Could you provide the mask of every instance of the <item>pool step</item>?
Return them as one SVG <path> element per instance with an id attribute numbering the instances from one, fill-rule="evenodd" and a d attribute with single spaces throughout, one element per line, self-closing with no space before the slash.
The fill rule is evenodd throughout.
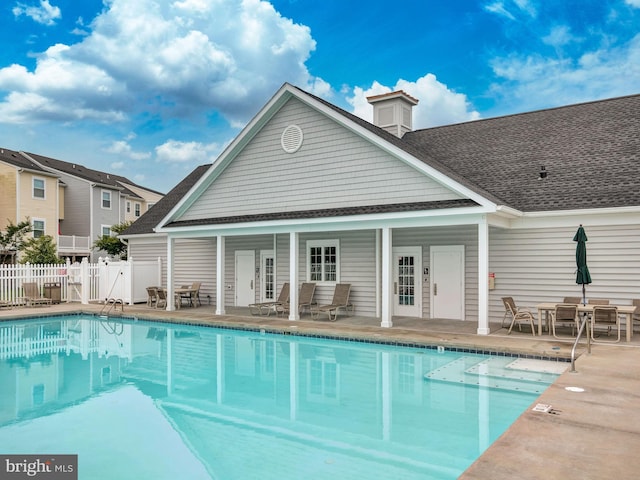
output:
<path id="1" fill-rule="evenodd" d="M 531 393 L 541 393 L 564 371 L 568 368 L 569 364 L 565 362 L 495 356 L 478 361 L 477 357 L 464 356 L 439 367 L 425 374 L 424 378 L 428 380 L 479 386 Z"/>

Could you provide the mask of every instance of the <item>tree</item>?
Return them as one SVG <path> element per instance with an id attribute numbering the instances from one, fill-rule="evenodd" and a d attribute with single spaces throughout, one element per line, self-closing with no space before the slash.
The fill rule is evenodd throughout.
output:
<path id="1" fill-rule="evenodd" d="M 43 264 L 54 264 L 65 263 L 61 258 L 57 256 L 56 247 L 53 237 L 49 235 L 42 235 L 41 237 L 28 239 L 24 244 L 23 253 L 20 263 Z"/>
<path id="2" fill-rule="evenodd" d="M 94 242 L 93 249 L 102 250 L 108 253 L 109 255 L 123 259 L 127 259 L 127 245 L 122 242 L 117 236 L 108 235 L 104 235 Z M 111 231 L 117 235 L 127 229 L 133 222 L 128 221 L 115 225 L 111 226 Z"/>
<path id="3" fill-rule="evenodd" d="M 25 241 L 24 236 L 33 230 L 29 219 L 28 219 L 15 225 L 9 220 L 5 233 L 0 232 L 0 263 L 14 263 L 17 252 L 23 249 Z"/>

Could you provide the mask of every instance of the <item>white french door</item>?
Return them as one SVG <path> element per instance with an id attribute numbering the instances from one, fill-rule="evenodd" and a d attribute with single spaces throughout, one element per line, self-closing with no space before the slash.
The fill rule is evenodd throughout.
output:
<path id="1" fill-rule="evenodd" d="M 393 315 L 418 317 L 422 316 L 422 247 L 393 247 L 394 267 L 394 282 L 393 286 L 394 300 L 394 308 Z"/>

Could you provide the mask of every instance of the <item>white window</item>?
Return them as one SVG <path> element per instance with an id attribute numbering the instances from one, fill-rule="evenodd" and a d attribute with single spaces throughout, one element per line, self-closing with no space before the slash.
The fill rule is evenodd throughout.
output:
<path id="1" fill-rule="evenodd" d="M 102 232 L 102 236 L 111 236 L 111 230 L 110 226 L 102 225 L 101 228 Z"/>
<path id="2" fill-rule="evenodd" d="M 141 212 L 141 207 L 140 203 L 135 203 L 135 216 L 138 217 L 140 216 Z"/>
<path id="3" fill-rule="evenodd" d="M 33 219 L 32 227 L 33 231 L 33 238 L 38 238 L 44 235 L 45 235 L 45 221 L 41 219 Z"/>
<path id="4" fill-rule="evenodd" d="M 111 191 L 106 190 L 102 190 L 102 208 L 107 209 L 111 209 Z"/>
<path id="5" fill-rule="evenodd" d="M 126 213 L 130 213 L 131 211 L 131 203 L 132 202 L 128 201 L 126 203 Z"/>
<path id="6" fill-rule="evenodd" d="M 321 241 L 311 241 L 307 242 L 307 280 L 310 282 L 338 283 L 340 279 L 339 244 L 339 240 L 323 240 Z"/>
<path id="7" fill-rule="evenodd" d="M 44 179 L 38 178 L 33 178 L 33 198 L 42 199 L 46 198 L 45 197 L 45 183 Z"/>
<path id="8" fill-rule="evenodd" d="M 154 203 L 148 203 L 147 206 L 147 211 L 155 205 Z"/>

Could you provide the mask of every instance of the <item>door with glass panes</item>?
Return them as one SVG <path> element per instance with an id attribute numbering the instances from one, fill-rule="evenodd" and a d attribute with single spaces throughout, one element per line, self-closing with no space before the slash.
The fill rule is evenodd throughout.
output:
<path id="1" fill-rule="evenodd" d="M 422 317 L 422 281 L 421 277 L 422 263 L 422 251 L 421 247 L 397 247 L 393 249 L 394 267 L 393 293 L 394 301 L 394 315 L 403 316 Z"/>

